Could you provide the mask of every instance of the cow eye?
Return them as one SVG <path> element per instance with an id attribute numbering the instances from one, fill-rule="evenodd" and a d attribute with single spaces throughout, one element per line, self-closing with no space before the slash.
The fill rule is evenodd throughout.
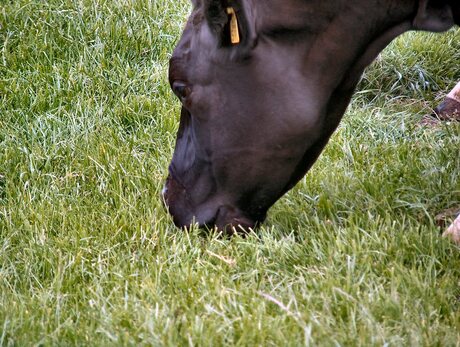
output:
<path id="1" fill-rule="evenodd" d="M 180 81 L 174 81 L 172 85 L 172 89 L 173 91 L 181 100 L 182 101 L 187 98 L 187 97 L 190 93 L 190 89 L 184 82 Z"/>

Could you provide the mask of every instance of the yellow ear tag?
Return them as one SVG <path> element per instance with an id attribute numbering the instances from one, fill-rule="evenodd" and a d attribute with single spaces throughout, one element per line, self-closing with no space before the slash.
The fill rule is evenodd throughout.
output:
<path id="1" fill-rule="evenodd" d="M 231 17 L 230 20 L 230 34 L 231 42 L 232 44 L 236 44 L 240 43 L 240 37 L 239 33 L 238 22 L 236 14 L 233 8 L 229 6 L 226 10 L 228 15 Z"/>

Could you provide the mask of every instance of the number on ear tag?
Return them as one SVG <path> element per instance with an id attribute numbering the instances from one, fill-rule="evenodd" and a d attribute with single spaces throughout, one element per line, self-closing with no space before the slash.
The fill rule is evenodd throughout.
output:
<path id="1" fill-rule="evenodd" d="M 237 17 L 235 11 L 232 7 L 228 7 L 226 10 L 228 15 L 230 16 L 230 35 L 231 43 L 235 45 L 240 43 L 240 38 Z"/>

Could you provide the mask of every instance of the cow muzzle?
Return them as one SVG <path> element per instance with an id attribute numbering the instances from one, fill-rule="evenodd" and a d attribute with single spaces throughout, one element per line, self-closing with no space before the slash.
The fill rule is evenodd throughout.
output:
<path id="1" fill-rule="evenodd" d="M 204 228 L 209 230 L 216 229 L 228 235 L 237 234 L 245 234 L 256 227 L 259 222 L 248 216 L 238 208 L 223 202 L 219 199 L 211 199 L 195 207 L 192 199 L 183 185 L 171 175 L 169 175 L 162 192 L 163 200 L 165 206 L 173 218 L 174 224 L 178 227 L 184 229 L 196 224 L 201 228 Z"/>

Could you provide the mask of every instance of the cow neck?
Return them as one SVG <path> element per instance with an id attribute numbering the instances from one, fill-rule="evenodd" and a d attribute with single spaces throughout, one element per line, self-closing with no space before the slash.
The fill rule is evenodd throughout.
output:
<path id="1" fill-rule="evenodd" d="M 324 32 L 318 36 L 314 42 L 308 49 L 306 58 L 304 62 L 305 72 L 319 85 L 330 91 L 341 90 L 353 90 L 358 82 L 364 70 L 391 41 L 402 33 L 411 29 L 411 22 L 410 18 L 400 20 L 390 24 L 380 30 L 372 30 L 373 21 L 369 20 L 360 22 L 355 20 L 356 16 L 353 12 L 349 14 L 342 14 L 333 19 Z M 353 21 L 346 19 L 353 17 Z"/>

